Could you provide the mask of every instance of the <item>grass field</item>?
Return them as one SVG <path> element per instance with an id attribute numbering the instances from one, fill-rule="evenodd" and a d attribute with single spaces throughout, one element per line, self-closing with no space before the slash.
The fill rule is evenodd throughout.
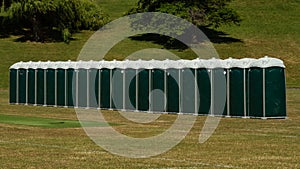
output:
<path id="1" fill-rule="evenodd" d="M 206 168 L 300 168 L 300 90 L 287 90 L 287 103 L 288 119 L 267 120 L 251 119 L 222 119 L 216 131 L 207 143 L 198 144 L 198 137 L 206 117 L 198 117 L 194 126 L 186 138 L 170 151 L 155 157 L 144 159 L 131 159 L 113 155 L 96 145 L 79 126 L 74 109 L 8 105 L 8 68 L 14 63 L 19 61 L 58 60 L 75 60 L 85 42 L 94 32 L 88 31 L 83 31 L 74 35 L 74 39 L 70 44 L 60 43 L 52 43 L 16 42 L 18 35 L 0 39 L 0 55 L 2 60 L 0 67 L 0 168 L 127 168 L 170 168 L 183 169 Z M 287 67 L 287 81 L 288 87 L 300 87 L 300 56 L 300 0 L 285 1 L 281 0 L 234 0 L 231 6 L 236 9 L 243 19 L 241 26 L 223 26 L 217 29 L 219 36 L 212 39 L 221 58 L 233 57 L 237 58 L 248 57 L 260 57 L 267 55 L 283 59 Z M 156 135 L 164 131 L 173 123 L 176 116 L 172 115 L 163 115 L 153 123 L 145 124 L 133 123 L 121 117 L 117 112 L 105 111 L 105 116 L 117 131 L 133 137 L 144 137 Z M 126 39 L 112 49 L 106 57 L 121 59 L 138 50 L 151 47 L 162 48 L 164 46 L 147 41 L 137 41 L 130 39 Z M 138 0 L 96 0 L 113 19 L 120 17 Z M 173 49 L 169 50 L 183 58 L 191 58 L 189 50 L 179 51 Z"/>
<path id="2" fill-rule="evenodd" d="M 198 137 L 206 117 L 198 117 L 194 126 L 186 138 L 178 145 L 170 151 L 155 157 L 143 159 L 133 159 L 121 157 L 113 155 L 94 144 L 84 132 L 82 128 L 68 126 L 57 128 L 42 127 L 20 124 L 14 124 L 0 123 L 0 154 L 1 168 L 138 168 L 252 168 L 299 168 L 300 152 L 300 129 L 299 125 L 300 121 L 299 113 L 300 94 L 300 90 L 288 90 L 288 105 L 289 119 L 284 120 L 236 119 L 222 119 L 216 131 L 210 139 L 205 144 L 198 144 Z M 8 115 L 35 118 L 37 123 L 42 119 L 59 119 L 59 121 L 72 121 L 76 120 L 76 115 L 73 109 L 58 108 L 36 107 L 7 105 L 7 91 L 0 91 L 1 97 L 0 103 L 1 113 Z M 110 122 L 121 125 L 115 125 L 114 128 L 124 134 L 134 137 L 149 137 L 160 133 L 170 126 L 176 117 L 173 115 L 162 115 L 159 119 L 152 123 L 146 124 L 138 124 L 127 121 L 122 118 L 115 112 L 108 112 L 103 112 Z"/>

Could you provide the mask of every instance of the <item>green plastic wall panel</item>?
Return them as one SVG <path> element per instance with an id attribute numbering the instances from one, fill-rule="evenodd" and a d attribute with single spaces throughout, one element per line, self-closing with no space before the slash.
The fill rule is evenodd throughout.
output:
<path id="1" fill-rule="evenodd" d="M 179 81 L 179 70 L 177 69 L 168 69 L 167 72 L 167 112 L 176 113 L 180 112 L 179 111 L 179 85 L 178 87 Z"/>
<path id="2" fill-rule="evenodd" d="M 200 99 L 199 104 L 199 109 L 198 114 L 208 114 L 210 110 L 211 102 L 211 86 L 209 73 L 207 69 L 201 68 L 202 69 L 197 69 L 197 80 L 198 92 L 200 96 L 199 97 Z"/>
<path id="3" fill-rule="evenodd" d="M 151 98 L 151 111 L 158 112 L 164 112 L 165 110 L 164 106 L 165 106 L 164 86 L 164 74 L 165 74 L 164 70 L 158 69 L 153 69 L 151 75 L 152 79 Z"/>
<path id="4" fill-rule="evenodd" d="M 90 69 L 88 71 L 89 76 L 88 97 L 89 106 L 88 107 L 94 108 L 98 108 L 99 106 L 98 107 L 99 90 L 99 71 L 96 69 Z"/>
<path id="5" fill-rule="evenodd" d="M 17 103 L 17 90 L 16 92 L 17 88 L 17 70 L 15 69 L 10 69 L 10 103 Z"/>
<path id="6" fill-rule="evenodd" d="M 181 91 L 182 113 L 196 113 L 195 110 L 195 71 L 192 69 L 182 69 L 181 72 Z"/>
<path id="7" fill-rule="evenodd" d="M 19 96 L 18 100 L 19 98 L 19 103 L 21 104 L 25 104 L 26 102 L 26 96 L 27 98 L 26 93 L 26 70 L 24 69 L 19 69 L 18 76 L 19 74 Z"/>
<path id="8" fill-rule="evenodd" d="M 226 115 L 226 111 L 224 111 L 226 107 L 226 81 L 225 70 L 222 68 L 212 69 L 213 75 L 213 99 L 214 101 L 212 107 L 213 105 L 213 110 L 212 114 L 217 116 Z"/>
<path id="9" fill-rule="evenodd" d="M 35 75 L 35 70 L 33 69 L 29 69 L 27 70 L 28 72 L 28 97 L 27 95 L 28 104 L 35 104 L 35 80 L 36 82 Z"/>
<path id="10" fill-rule="evenodd" d="M 101 97 L 100 101 L 101 99 L 100 106 L 102 108 L 109 109 L 110 107 L 110 70 L 108 69 L 102 69 L 101 72 Z"/>
<path id="11" fill-rule="evenodd" d="M 44 88 L 45 82 L 45 70 L 41 69 L 37 69 L 36 72 L 37 70 L 37 102 L 36 104 L 40 105 L 44 105 L 45 103 L 44 104 L 45 98 L 45 86 Z"/>
<path id="12" fill-rule="evenodd" d="M 46 72 L 46 105 L 55 105 L 55 70 L 53 69 L 47 69 Z"/>
<path id="13" fill-rule="evenodd" d="M 82 107 L 83 108 L 87 107 L 87 71 L 89 70 L 83 69 L 78 69 L 78 86 L 77 90 L 78 88 L 78 94 L 77 92 L 78 98 L 77 97 L 78 102 L 78 107 Z"/>
<path id="14" fill-rule="evenodd" d="M 126 69 L 125 72 L 125 109 L 128 110 L 136 110 L 136 77 L 136 70 L 132 69 Z"/>
<path id="15" fill-rule="evenodd" d="M 227 104 L 228 100 L 227 99 L 227 93 L 228 95 L 227 91 L 228 93 L 227 88 L 227 75 L 228 77 L 227 73 L 227 69 L 223 69 L 224 76 L 225 80 L 224 87 L 223 89 L 225 90 L 225 102 L 223 112 L 223 114 L 221 115 L 226 116 L 228 115 L 227 108 Z"/>
<path id="16" fill-rule="evenodd" d="M 119 69 L 113 69 L 112 84 L 112 99 L 113 103 L 112 108 L 115 109 L 119 110 L 123 109 L 123 70 Z"/>
<path id="17" fill-rule="evenodd" d="M 252 117 L 263 117 L 263 70 L 260 68 L 251 68 L 249 71 L 249 116 Z"/>
<path id="18" fill-rule="evenodd" d="M 66 93 L 67 93 L 66 97 L 67 101 L 66 106 L 70 107 L 74 107 L 75 106 L 74 102 L 75 104 L 76 96 L 76 82 L 75 84 L 76 77 L 75 70 L 73 69 L 67 69 L 66 72 L 67 70 L 67 75 L 66 79 L 67 77 L 66 83 L 67 89 Z"/>
<path id="19" fill-rule="evenodd" d="M 56 78 L 57 86 L 56 84 L 57 88 L 57 100 L 56 102 L 58 106 L 66 106 L 66 102 L 65 104 L 66 98 L 66 88 L 65 90 L 66 84 L 66 70 L 62 69 L 57 69 L 56 71 L 57 73 L 57 77 L 56 75 L 57 79 Z"/>
<path id="20" fill-rule="evenodd" d="M 277 67 L 266 68 L 266 117 L 285 117 L 286 115 L 286 99 L 285 78 L 285 71 L 283 68 Z"/>
<path id="21" fill-rule="evenodd" d="M 138 110 L 144 111 L 148 111 L 149 109 L 149 70 L 143 69 L 145 70 L 139 70 L 138 77 Z"/>
<path id="22" fill-rule="evenodd" d="M 231 68 L 230 71 L 230 87 L 229 91 L 230 103 L 230 116 L 244 116 L 244 81 L 243 83 L 244 77 L 244 72 L 242 68 Z"/>

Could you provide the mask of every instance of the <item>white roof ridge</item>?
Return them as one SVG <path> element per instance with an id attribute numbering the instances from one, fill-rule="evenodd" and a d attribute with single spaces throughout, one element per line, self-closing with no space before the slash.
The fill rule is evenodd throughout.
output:
<path id="1" fill-rule="evenodd" d="M 283 61 L 277 58 L 267 57 L 268 56 L 259 59 L 247 58 L 239 59 L 229 58 L 224 60 L 215 58 L 207 59 L 200 59 L 198 58 L 191 60 L 182 59 L 178 60 L 168 60 L 170 59 L 162 60 L 141 60 L 143 59 L 135 60 L 129 60 L 119 61 L 114 59 L 113 61 L 105 61 L 107 60 L 95 61 L 92 60 L 88 61 L 70 61 L 72 60 L 64 61 L 52 61 L 40 62 L 42 61 L 34 62 L 30 61 L 26 62 L 21 61 L 14 64 L 9 69 L 58 69 L 93 69 L 91 68 L 100 69 L 102 68 L 113 69 L 117 68 L 122 69 L 130 68 L 133 69 L 166 69 L 173 68 L 177 69 L 190 68 L 194 69 L 199 68 L 208 68 L 206 69 L 223 68 L 227 69 L 232 68 L 242 68 L 259 67 L 263 68 L 274 67 L 280 67 L 285 68 Z"/>

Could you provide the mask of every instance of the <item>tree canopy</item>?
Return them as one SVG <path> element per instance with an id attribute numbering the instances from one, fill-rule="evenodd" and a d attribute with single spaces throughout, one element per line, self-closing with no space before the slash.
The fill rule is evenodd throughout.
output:
<path id="1" fill-rule="evenodd" d="M 186 19 L 194 24 L 198 26 L 211 26 L 215 28 L 225 24 L 234 24 L 238 25 L 241 20 L 239 16 L 236 11 L 235 11 L 227 5 L 232 0 L 139 0 L 136 7 L 132 8 L 129 12 L 130 14 L 144 12 L 160 12 L 172 14 L 182 18 Z"/>
<path id="2" fill-rule="evenodd" d="M 3 0 L 1 8 L 2 26 L 7 27 L 13 28 L 15 30 L 24 30 L 28 29 L 31 40 L 38 41 L 43 41 L 48 38 L 55 35 L 55 31 L 56 32 L 60 33 L 59 37 L 65 41 L 69 41 L 71 34 L 79 30 L 97 30 L 107 22 L 108 22 L 108 18 L 103 12 L 99 6 L 92 2 L 88 0 L 9 0 L 5 1 Z"/>

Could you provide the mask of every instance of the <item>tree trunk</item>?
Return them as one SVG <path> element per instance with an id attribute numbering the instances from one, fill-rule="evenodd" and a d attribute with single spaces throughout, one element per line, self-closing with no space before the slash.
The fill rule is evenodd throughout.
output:
<path id="1" fill-rule="evenodd" d="M 32 30 L 34 41 L 39 41 L 41 40 L 40 31 L 40 26 L 39 21 L 36 15 L 34 15 L 32 19 L 32 25 L 33 23 L 32 28 Z"/>

